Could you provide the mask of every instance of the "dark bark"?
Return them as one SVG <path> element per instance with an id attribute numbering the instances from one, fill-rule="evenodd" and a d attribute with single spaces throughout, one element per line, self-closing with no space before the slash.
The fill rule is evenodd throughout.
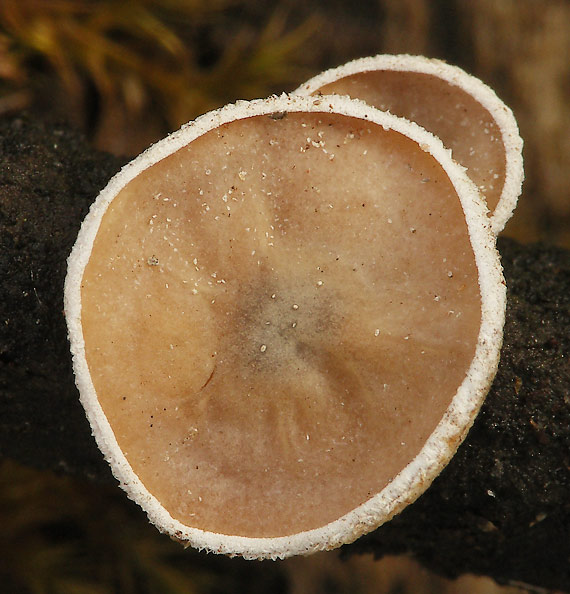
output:
<path id="1" fill-rule="evenodd" d="M 569 390 L 570 254 L 562 249 L 540 245 L 525 246 L 505 239 L 499 241 L 508 287 L 507 322 L 499 372 L 483 408 L 467 438 L 447 468 L 421 498 L 388 524 L 344 549 L 348 553 L 370 551 L 378 555 L 410 552 L 430 568 L 451 577 L 467 572 L 489 575 L 502 582 L 520 581 L 548 588 L 570 589 L 570 395 Z M 0 121 L 0 454 L 27 464 L 87 476 L 102 483 L 114 481 L 93 439 L 74 385 L 63 314 L 62 292 L 67 258 L 81 222 L 98 191 L 125 161 L 93 150 L 80 136 L 61 125 L 38 123 L 23 115 Z"/>
<path id="2" fill-rule="evenodd" d="M 44 468 L 60 469 L 108 480 L 113 480 L 94 442 L 74 384 L 63 314 L 63 286 L 66 270 L 66 260 L 77 235 L 81 222 L 98 192 L 125 161 L 92 150 L 82 137 L 64 126 L 39 124 L 24 116 L 0 120 L 0 455 L 13 457 L 21 462 Z"/>

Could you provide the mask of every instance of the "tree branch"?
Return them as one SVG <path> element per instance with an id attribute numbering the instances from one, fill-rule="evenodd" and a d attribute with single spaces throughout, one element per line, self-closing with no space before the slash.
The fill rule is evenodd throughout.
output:
<path id="1" fill-rule="evenodd" d="M 386 525 L 344 549 L 347 554 L 366 551 L 376 554 L 411 553 L 432 569 L 451 577 L 467 572 L 485 574 L 503 582 L 519 581 L 547 588 L 570 589 L 570 370 L 568 361 L 570 336 L 570 254 L 562 249 L 538 245 L 524 246 L 505 239 L 499 241 L 508 288 L 507 322 L 499 372 L 483 408 L 467 438 L 447 468 L 421 498 Z M 31 465 L 84 475 L 102 483 L 114 480 L 93 439 L 74 384 L 65 326 L 62 297 L 67 258 L 81 222 L 99 190 L 125 161 L 91 149 L 81 136 L 63 126 L 41 124 L 23 115 L 0 121 L 0 323 L 0 455 Z"/>

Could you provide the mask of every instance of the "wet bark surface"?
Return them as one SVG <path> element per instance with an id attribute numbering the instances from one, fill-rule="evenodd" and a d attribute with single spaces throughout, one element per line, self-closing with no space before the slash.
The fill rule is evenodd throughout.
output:
<path id="1" fill-rule="evenodd" d="M 430 568 L 451 577 L 467 572 L 489 575 L 501 582 L 519 581 L 548 588 L 570 589 L 570 348 L 570 252 L 541 244 L 523 245 L 508 239 L 498 240 L 508 288 L 507 321 L 499 371 L 482 410 L 462 447 L 425 495 L 389 523 L 344 549 L 346 553 L 372 552 L 377 555 L 411 553 Z M 63 286 L 68 256 L 86 212 L 99 191 L 126 160 L 94 151 L 79 134 L 58 123 L 41 123 L 23 114 L 0 120 L 0 455 L 29 465 L 88 477 L 103 484 L 114 480 L 91 435 L 73 380 L 63 309 Z"/>

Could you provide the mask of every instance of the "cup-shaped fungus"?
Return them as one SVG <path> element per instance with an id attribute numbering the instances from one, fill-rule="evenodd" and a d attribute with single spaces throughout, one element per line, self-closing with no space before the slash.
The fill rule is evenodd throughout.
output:
<path id="1" fill-rule="evenodd" d="M 337 547 L 380 525 L 423 492 L 453 454 L 474 419 L 496 371 L 502 334 L 505 295 L 500 265 L 482 200 L 472 182 L 436 138 L 416 125 L 345 97 L 282 97 L 236 104 L 205 115 L 144 152 L 115 176 L 99 196 L 85 220 L 69 260 L 65 304 L 77 384 L 96 439 L 120 483 L 161 531 L 201 549 L 253 558 L 283 557 Z"/>
<path id="2" fill-rule="evenodd" d="M 515 118 L 510 110 L 486 84 L 459 68 L 438 60 L 408 55 L 380 55 L 355 60 L 339 67 L 328 70 L 316 76 L 297 89 L 297 94 L 339 94 L 361 99 L 378 108 L 406 118 L 417 123 L 437 136 L 453 151 L 453 158 L 467 168 L 468 174 L 476 184 L 486 200 L 491 216 L 492 229 L 496 235 L 502 230 L 512 214 L 520 194 L 523 177 L 522 144 Z"/>

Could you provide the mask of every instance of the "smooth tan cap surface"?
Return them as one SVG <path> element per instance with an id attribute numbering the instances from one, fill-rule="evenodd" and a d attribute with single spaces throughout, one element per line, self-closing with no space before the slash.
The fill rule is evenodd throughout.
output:
<path id="1" fill-rule="evenodd" d="M 262 103 L 252 104 L 258 113 L 219 124 L 211 120 L 191 143 L 172 142 L 131 175 L 126 170 L 91 215 L 91 245 L 84 246 L 79 267 L 71 270 L 66 305 L 70 317 L 72 290 L 82 304 L 77 319 L 84 341 L 84 359 L 76 367 L 82 396 L 97 436 L 99 423 L 107 424 L 99 438 L 120 480 L 141 485 L 126 488 L 151 515 L 158 504 L 175 525 L 209 533 L 245 538 L 250 556 L 291 555 L 284 545 L 261 552 L 251 544 L 322 530 L 375 498 L 418 456 L 473 370 L 486 306 L 482 305 L 477 260 L 457 189 L 440 163 L 414 140 L 363 118 L 375 113 L 346 99 L 331 99 L 330 108 L 343 105 L 345 113 L 306 113 L 320 108 L 309 99 L 282 99 L 268 103 L 284 110 L 272 115 Z M 496 364 L 497 345 L 471 394 L 470 407 L 476 409 Z M 493 241 L 483 229 L 484 213 L 471 191 L 480 226 L 478 241 Z M 456 427 L 442 449 L 455 447 L 466 429 Z M 209 543 L 178 532 L 154 519 L 160 527 L 211 549 Z M 359 531 L 351 521 L 339 541 L 350 540 Z M 338 528 L 318 547 L 327 547 L 339 540 Z M 433 476 L 421 478 L 423 491 Z M 243 544 L 228 551 L 244 554 Z M 436 467 L 450 454 L 438 455 Z"/>
<path id="2" fill-rule="evenodd" d="M 419 124 L 440 138 L 446 147 L 452 149 L 454 159 L 466 167 L 469 175 L 484 196 L 491 214 L 494 232 L 500 232 L 511 215 L 520 193 L 523 174 L 521 153 L 522 144 L 512 112 L 498 98 L 490 88 L 458 68 L 439 61 L 416 56 L 399 56 L 381 55 L 375 57 L 360 59 L 318 75 L 300 87 L 297 92 L 347 95 L 364 100 L 375 107 L 404 117 Z"/>

